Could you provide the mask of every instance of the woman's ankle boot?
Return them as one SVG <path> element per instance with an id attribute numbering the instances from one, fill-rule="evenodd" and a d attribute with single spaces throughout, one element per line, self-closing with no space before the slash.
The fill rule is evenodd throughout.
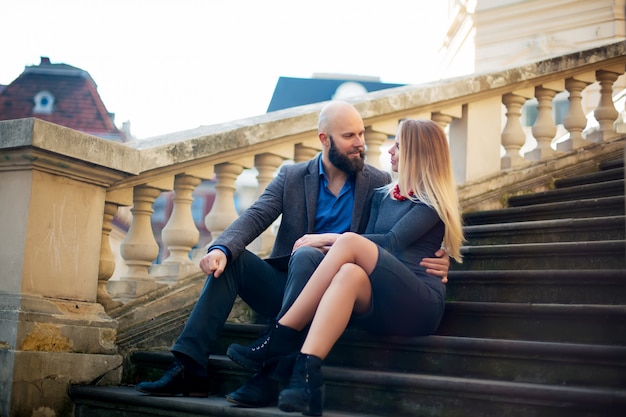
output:
<path id="1" fill-rule="evenodd" d="M 280 392 L 278 404 L 279 409 L 286 412 L 299 411 L 304 415 L 319 416 L 323 414 L 324 392 L 324 387 L 321 369 L 321 359 L 316 356 L 299 353 L 296 359 L 294 370 L 291 378 L 288 387 Z"/>
<path id="2" fill-rule="evenodd" d="M 258 372 L 277 361 L 282 357 L 298 351 L 301 346 L 304 333 L 286 326 L 275 323 L 268 328 L 261 337 L 251 344 L 247 346 L 236 344 L 231 344 L 227 350 L 227 356 L 241 366 L 250 370 Z"/>

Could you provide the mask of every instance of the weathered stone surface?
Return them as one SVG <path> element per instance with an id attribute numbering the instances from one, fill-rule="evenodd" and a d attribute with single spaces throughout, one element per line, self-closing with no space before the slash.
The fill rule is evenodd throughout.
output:
<path id="1" fill-rule="evenodd" d="M 71 384 L 93 384 L 103 380 L 110 384 L 117 384 L 121 381 L 122 357 L 118 355 L 98 355 L 54 352 L 32 352 L 18 351 L 14 353 L 15 359 L 11 400 L 11 415 L 22 416 L 38 416 L 63 417 L 73 415 L 73 406 L 67 394 L 67 390 Z"/>

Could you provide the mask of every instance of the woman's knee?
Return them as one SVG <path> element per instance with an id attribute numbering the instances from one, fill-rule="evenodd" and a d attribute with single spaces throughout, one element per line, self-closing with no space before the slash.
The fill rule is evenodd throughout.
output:
<path id="1" fill-rule="evenodd" d="M 337 245 L 338 244 L 343 245 L 350 246 L 362 239 L 363 239 L 363 237 L 353 232 L 346 232 L 342 234 L 336 239 L 336 240 L 333 246 Z"/>
<path id="2" fill-rule="evenodd" d="M 368 276 L 364 269 L 358 265 L 351 263 L 346 263 L 340 267 L 338 272 L 333 280 L 333 284 L 349 287 L 359 287 L 363 285 L 370 285 Z"/>

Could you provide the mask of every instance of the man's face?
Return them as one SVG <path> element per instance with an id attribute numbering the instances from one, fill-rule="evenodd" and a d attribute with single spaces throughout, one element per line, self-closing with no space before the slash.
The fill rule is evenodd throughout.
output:
<path id="1" fill-rule="evenodd" d="M 353 174 L 362 171 L 364 167 L 364 162 L 365 156 L 364 151 L 363 136 L 359 136 L 358 138 L 339 138 L 338 143 L 332 135 L 329 135 L 330 144 L 329 153 L 329 159 L 332 164 L 339 169 L 349 174 Z"/>

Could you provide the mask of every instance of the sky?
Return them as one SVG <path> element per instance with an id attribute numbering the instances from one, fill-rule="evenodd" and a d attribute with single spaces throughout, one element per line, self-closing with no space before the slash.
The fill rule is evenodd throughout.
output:
<path id="1" fill-rule="evenodd" d="M 91 76 L 108 111 L 114 113 L 117 127 L 129 120 L 133 137 L 143 138 L 265 114 L 279 76 L 308 78 L 317 73 L 348 74 L 379 77 L 381 82 L 417 84 L 437 79 L 437 54 L 446 31 L 448 1 L 436 0 L 107 0 L 0 0 L 2 50 L 0 54 L 0 84 L 8 85 L 21 74 L 26 66 L 38 65 L 42 56 L 48 57 L 52 63 L 64 63 L 87 71 Z"/>

